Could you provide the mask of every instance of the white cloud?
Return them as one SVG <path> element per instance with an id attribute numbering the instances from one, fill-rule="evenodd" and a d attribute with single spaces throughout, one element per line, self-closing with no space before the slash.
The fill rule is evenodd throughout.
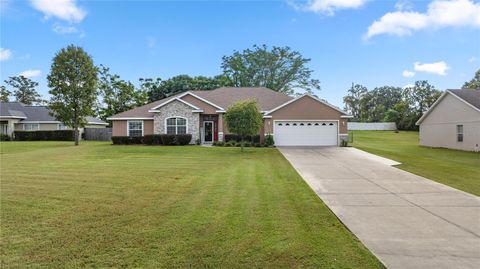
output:
<path id="1" fill-rule="evenodd" d="M 408 84 L 404 86 L 403 85 L 403 89 L 412 88 L 416 85 L 413 84 Z"/>
<path id="2" fill-rule="evenodd" d="M 425 29 L 437 29 L 447 27 L 455 27 L 468 26 L 476 28 L 480 28 L 480 3 L 476 3 L 470 0 L 433 0 L 428 6 L 427 12 L 423 13 L 410 11 L 399 11 L 386 13 L 386 14 L 369 26 L 368 30 L 364 37 L 368 39 L 376 35 L 387 34 L 400 36 L 411 35 L 413 31 Z"/>
<path id="3" fill-rule="evenodd" d="M 414 70 L 418 72 L 423 72 L 440 75 L 447 75 L 446 71 L 450 69 L 450 67 L 443 61 L 438 61 L 440 62 L 429 63 L 425 63 L 415 62 L 414 65 Z"/>
<path id="4" fill-rule="evenodd" d="M 402 72 L 402 76 L 408 78 L 413 77 L 415 76 L 415 72 L 407 70 L 405 70 Z"/>
<path id="5" fill-rule="evenodd" d="M 477 61 L 477 58 L 476 57 L 472 57 L 470 58 L 469 58 L 468 62 L 472 63 Z"/>
<path id="6" fill-rule="evenodd" d="M 400 11 L 412 10 L 413 8 L 413 3 L 411 1 L 407 0 L 400 0 L 395 4 L 395 8 Z"/>
<path id="7" fill-rule="evenodd" d="M 76 0 L 30 0 L 30 1 L 34 8 L 42 12 L 45 16 L 45 18 L 56 17 L 63 20 L 70 22 L 81 22 L 84 18 L 86 16 L 86 12 L 82 9 L 76 5 Z"/>
<path id="8" fill-rule="evenodd" d="M 330 16 L 334 15 L 335 10 L 344 9 L 353 9 L 358 8 L 364 5 L 368 0 L 310 0 L 305 4 L 299 4 L 294 1 L 289 1 L 289 4 L 293 6 L 297 10 L 309 11 L 326 15 Z"/>
<path id="9" fill-rule="evenodd" d="M 4 61 L 10 59 L 12 55 L 12 53 L 10 49 L 0 48 L 0 61 Z"/>
<path id="10" fill-rule="evenodd" d="M 39 76 L 41 73 L 41 71 L 40 70 L 36 70 L 30 69 L 31 70 L 26 70 L 20 73 L 19 76 L 23 76 L 28 78 L 35 77 Z"/>
<path id="11" fill-rule="evenodd" d="M 55 33 L 62 34 L 66 34 L 77 33 L 78 31 L 78 29 L 76 27 L 72 26 L 65 26 L 58 23 L 55 23 L 53 26 L 53 30 Z"/>

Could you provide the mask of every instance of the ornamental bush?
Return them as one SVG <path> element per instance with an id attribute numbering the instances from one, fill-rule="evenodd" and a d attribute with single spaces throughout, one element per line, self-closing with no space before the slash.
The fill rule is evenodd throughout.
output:
<path id="1" fill-rule="evenodd" d="M 161 135 L 155 134 L 153 135 L 145 135 L 144 138 L 144 143 L 147 145 L 162 145 Z"/>
<path id="2" fill-rule="evenodd" d="M 112 136 L 112 143 L 115 145 L 128 145 L 139 144 L 143 144 L 144 142 L 144 137 L 138 137 L 120 136 Z"/>
<path id="3" fill-rule="evenodd" d="M 161 134 L 160 137 L 161 135 L 161 140 L 163 145 L 175 145 L 176 143 L 175 135 L 169 134 Z"/>
<path id="4" fill-rule="evenodd" d="M 43 131 L 14 131 L 14 140 L 19 141 L 74 141 L 74 130 L 48 130 Z"/>
<path id="5" fill-rule="evenodd" d="M 175 135 L 175 144 L 180 145 L 187 145 L 191 142 L 192 138 L 192 135 L 190 134 L 177 134 L 179 135 Z"/>

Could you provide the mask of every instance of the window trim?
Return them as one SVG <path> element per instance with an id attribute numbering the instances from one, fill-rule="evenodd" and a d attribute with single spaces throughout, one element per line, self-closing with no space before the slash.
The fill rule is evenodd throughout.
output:
<path id="1" fill-rule="evenodd" d="M 130 134 L 130 125 L 131 121 L 132 123 L 136 122 L 136 123 L 140 122 L 142 127 L 141 128 L 142 133 L 141 136 L 142 138 L 144 135 L 144 121 L 142 120 L 131 120 L 127 121 L 127 136 L 130 137 L 131 137 Z"/>
<path id="2" fill-rule="evenodd" d="M 167 126 L 168 128 L 167 121 L 168 119 L 177 118 L 181 118 L 185 120 L 185 130 L 186 128 L 185 134 L 188 134 L 188 118 L 180 116 L 173 116 L 165 118 L 164 123 L 164 133 L 167 134 Z M 175 135 L 178 134 L 178 125 L 176 122 L 175 129 Z"/>
<path id="3" fill-rule="evenodd" d="M 23 126 L 23 130 L 28 131 L 36 131 L 40 130 L 40 124 L 38 123 L 24 123 Z M 26 125 L 28 124 L 34 126 L 32 125 L 36 125 L 38 127 L 35 129 L 26 130 Z"/>
<path id="4" fill-rule="evenodd" d="M 456 138 L 457 142 L 463 142 L 464 140 L 464 125 L 462 124 L 457 124 L 456 127 Z M 461 132 L 459 132 L 459 127 L 461 127 Z M 459 139 L 459 135 L 461 135 L 461 140 Z"/>

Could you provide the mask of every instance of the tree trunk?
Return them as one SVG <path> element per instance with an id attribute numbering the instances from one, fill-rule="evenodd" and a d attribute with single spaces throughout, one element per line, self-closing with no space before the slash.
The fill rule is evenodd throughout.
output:
<path id="1" fill-rule="evenodd" d="M 75 115 L 74 128 L 74 138 L 75 140 L 74 145 L 77 146 L 79 145 L 79 138 L 78 121 L 78 117 L 76 113 L 73 115 Z"/>
<path id="2" fill-rule="evenodd" d="M 80 145 L 79 144 L 79 133 L 78 126 L 75 126 L 74 129 L 75 145 L 76 146 Z"/>
<path id="3" fill-rule="evenodd" d="M 245 151 L 244 150 L 244 137 L 242 134 L 241 139 L 241 143 L 240 141 L 241 145 L 241 152 Z"/>

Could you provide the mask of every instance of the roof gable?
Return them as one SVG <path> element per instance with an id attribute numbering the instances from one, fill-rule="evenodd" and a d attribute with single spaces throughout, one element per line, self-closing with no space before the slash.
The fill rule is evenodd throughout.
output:
<path id="1" fill-rule="evenodd" d="M 303 98 L 310 98 L 318 102 L 331 108 L 344 115 L 348 115 L 348 113 L 322 100 L 317 98 L 317 97 L 307 94 L 300 96 L 284 103 L 266 112 L 265 115 L 269 115 L 274 112 L 293 103 L 298 101 L 302 99 Z"/>
<path id="2" fill-rule="evenodd" d="M 148 110 L 148 112 L 159 112 L 159 110 L 158 109 L 172 102 L 173 102 L 177 101 L 182 103 L 190 107 L 195 110 L 200 111 L 201 109 L 196 106 L 193 105 L 184 100 L 179 97 L 174 97 L 176 98 L 171 98 L 171 99 L 156 106 L 151 109 Z"/>
<path id="3" fill-rule="evenodd" d="M 444 98 L 448 95 L 455 97 L 458 100 L 465 105 L 479 112 L 480 112 L 480 108 L 473 104 L 469 102 L 469 101 L 473 101 L 473 103 L 480 105 L 480 100 L 474 102 L 475 100 L 475 95 L 479 96 L 480 99 L 480 91 L 478 90 L 468 90 L 464 89 L 462 90 L 446 90 L 434 103 L 420 118 L 416 123 L 416 125 L 420 125 L 436 107 L 439 103 L 441 103 Z M 477 92 L 479 93 L 473 93 L 472 95 L 463 93 L 460 93 L 464 91 L 468 91 Z M 465 96 L 463 97 L 468 96 L 468 101 L 459 96 L 459 94 Z"/>

